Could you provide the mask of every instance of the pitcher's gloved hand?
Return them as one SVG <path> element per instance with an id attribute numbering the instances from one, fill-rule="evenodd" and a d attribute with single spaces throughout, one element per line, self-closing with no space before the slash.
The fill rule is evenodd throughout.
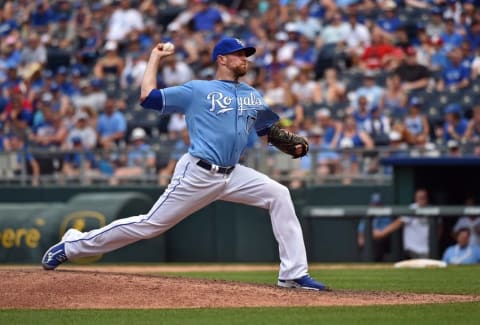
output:
<path id="1" fill-rule="evenodd" d="M 309 147 L 308 143 L 306 139 L 291 132 L 281 128 L 277 125 L 273 125 L 270 129 L 268 133 L 268 140 L 272 145 L 276 147 L 283 152 L 292 156 L 292 158 L 299 158 L 304 156 L 308 153 Z"/>

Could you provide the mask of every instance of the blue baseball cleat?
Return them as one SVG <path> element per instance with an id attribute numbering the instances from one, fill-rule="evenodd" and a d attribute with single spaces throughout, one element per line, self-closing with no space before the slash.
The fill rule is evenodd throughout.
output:
<path id="1" fill-rule="evenodd" d="M 331 289 L 322 283 L 318 282 L 311 277 L 312 276 L 308 275 L 308 274 L 300 278 L 292 280 L 283 280 L 279 279 L 277 283 L 278 286 L 286 288 L 298 288 L 310 290 L 325 291 L 331 291 Z"/>
<path id="2" fill-rule="evenodd" d="M 52 270 L 59 266 L 61 264 L 68 260 L 68 259 L 65 253 L 65 247 L 63 242 L 54 245 L 47 250 L 42 259 L 42 264 L 44 269 L 47 270 Z"/>

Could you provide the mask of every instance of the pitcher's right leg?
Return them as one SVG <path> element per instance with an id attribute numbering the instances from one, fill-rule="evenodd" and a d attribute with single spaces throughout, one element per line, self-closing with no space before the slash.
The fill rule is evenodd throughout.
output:
<path id="1" fill-rule="evenodd" d="M 116 220 L 104 227 L 83 233 L 77 232 L 63 238 L 61 242 L 51 247 L 45 254 L 42 263 L 45 269 L 53 269 L 68 259 L 72 259 L 106 253 L 143 239 L 147 239 L 160 235 L 191 214 L 216 199 L 223 184 L 215 179 L 209 184 L 204 184 L 209 182 L 209 178 L 202 178 L 200 182 L 196 174 L 199 167 L 192 164 L 191 156 L 184 156 L 178 163 L 174 176 L 167 189 L 147 214 Z"/>

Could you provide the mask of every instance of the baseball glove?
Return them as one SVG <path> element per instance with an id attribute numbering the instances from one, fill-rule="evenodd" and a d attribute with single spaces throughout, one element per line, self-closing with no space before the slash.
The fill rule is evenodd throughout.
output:
<path id="1" fill-rule="evenodd" d="M 293 158 L 299 158 L 304 156 L 308 153 L 309 147 L 307 140 L 304 138 L 281 128 L 277 125 L 273 125 L 270 129 L 268 133 L 268 141 L 274 146 L 283 152 L 290 155 Z M 299 148 L 298 146 L 302 146 Z"/>

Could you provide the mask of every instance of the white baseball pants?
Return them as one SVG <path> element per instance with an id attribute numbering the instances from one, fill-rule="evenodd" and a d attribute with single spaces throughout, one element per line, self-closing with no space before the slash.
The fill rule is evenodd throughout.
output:
<path id="1" fill-rule="evenodd" d="M 64 238 L 67 258 L 72 259 L 106 253 L 143 239 L 155 237 L 165 232 L 191 214 L 216 200 L 235 202 L 262 208 L 269 210 L 274 235 L 279 245 L 280 267 L 279 278 L 287 280 L 299 278 L 307 274 L 307 260 L 301 227 L 296 215 L 290 194 L 287 188 L 263 174 L 251 168 L 238 164 L 229 176 L 211 172 L 196 165 L 198 159 L 187 153 L 178 162 L 170 184 L 147 214 L 135 216 L 117 220 L 101 228 L 82 233 L 76 232 L 69 238 Z"/>

